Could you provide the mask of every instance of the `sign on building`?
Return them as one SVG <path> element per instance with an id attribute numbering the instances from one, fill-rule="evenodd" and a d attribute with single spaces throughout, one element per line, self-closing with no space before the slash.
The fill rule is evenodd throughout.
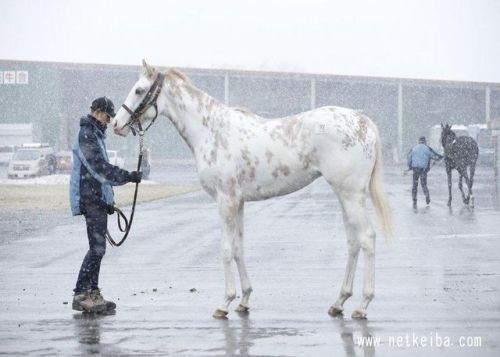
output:
<path id="1" fill-rule="evenodd" d="M 4 71 L 3 74 L 4 84 L 15 84 L 16 82 L 16 72 L 14 71 Z"/>
<path id="2" fill-rule="evenodd" d="M 28 71 L 0 71 L 0 84 L 28 84 L 29 80 L 29 78 Z"/>
<path id="3" fill-rule="evenodd" d="M 28 71 L 17 71 L 16 74 L 16 80 L 17 84 L 28 84 Z"/>

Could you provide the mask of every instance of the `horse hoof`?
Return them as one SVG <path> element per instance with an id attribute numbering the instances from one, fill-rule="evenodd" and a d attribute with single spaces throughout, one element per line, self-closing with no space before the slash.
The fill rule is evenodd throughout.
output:
<path id="1" fill-rule="evenodd" d="M 365 319 L 367 318 L 367 314 L 365 310 L 363 309 L 357 309 L 355 310 L 354 310 L 351 316 L 354 319 Z"/>
<path id="2" fill-rule="evenodd" d="M 229 312 L 221 309 L 218 309 L 214 312 L 213 317 L 215 318 L 222 319 L 227 318 L 228 313 Z"/>
<path id="3" fill-rule="evenodd" d="M 242 304 L 239 304 L 237 308 L 235 310 L 236 312 L 241 313 L 248 313 L 249 311 L 249 307 Z"/>
<path id="4" fill-rule="evenodd" d="M 470 207 L 473 208 L 474 208 L 474 200 L 475 202 L 474 197 L 471 197 L 470 202 Z"/>
<path id="5" fill-rule="evenodd" d="M 335 317 L 343 315 L 343 308 L 341 307 L 335 306 L 331 306 L 329 310 L 328 309 L 328 314 L 333 317 Z"/>

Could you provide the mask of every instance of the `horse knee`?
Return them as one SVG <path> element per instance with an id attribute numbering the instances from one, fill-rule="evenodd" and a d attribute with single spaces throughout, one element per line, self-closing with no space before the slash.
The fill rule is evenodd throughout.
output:
<path id="1" fill-rule="evenodd" d="M 371 228 L 364 236 L 360 241 L 360 245 L 363 250 L 364 254 L 373 254 L 375 250 L 375 233 Z"/>
<path id="2" fill-rule="evenodd" d="M 228 246 L 224 246 L 222 249 L 222 258 L 224 263 L 230 263 L 234 258 L 234 253 L 232 248 Z"/>

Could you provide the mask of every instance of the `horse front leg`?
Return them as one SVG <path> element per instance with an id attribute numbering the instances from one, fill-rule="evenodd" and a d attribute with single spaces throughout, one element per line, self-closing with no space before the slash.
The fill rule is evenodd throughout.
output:
<path id="1" fill-rule="evenodd" d="M 226 317 L 231 303 L 236 297 L 236 292 L 235 281 L 231 266 L 232 263 L 235 257 L 235 245 L 239 230 L 239 211 L 242 210 L 243 201 L 234 195 L 230 195 L 222 192 L 218 192 L 217 197 L 217 202 L 222 228 L 222 238 L 221 247 L 225 278 L 225 288 L 224 303 L 214 312 L 213 317 L 217 318 Z"/>
<path id="2" fill-rule="evenodd" d="M 449 207 L 451 207 L 452 197 L 452 170 L 450 167 L 446 167 L 446 170 L 448 182 L 448 187 L 449 197 L 447 205 Z"/>
<path id="3" fill-rule="evenodd" d="M 234 259 L 236 263 L 239 273 L 242 293 L 241 301 L 235 311 L 241 313 L 245 313 L 249 311 L 249 301 L 250 295 L 253 291 L 250 280 L 248 276 L 246 265 L 244 257 L 244 211 L 244 204 L 242 201 L 238 211 L 237 220 L 238 225 L 234 247 Z"/>

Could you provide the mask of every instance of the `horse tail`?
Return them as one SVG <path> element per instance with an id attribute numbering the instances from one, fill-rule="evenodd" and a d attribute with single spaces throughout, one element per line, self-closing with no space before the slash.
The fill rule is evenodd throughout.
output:
<path id="1" fill-rule="evenodd" d="M 375 163 L 373 168 L 369 185 L 370 192 L 373 204 L 380 222 L 381 222 L 384 235 L 388 238 L 393 235 L 392 213 L 385 193 L 383 189 L 383 175 L 382 170 L 383 164 L 380 137 L 377 129 L 374 125 L 376 136 L 376 154 Z"/>

